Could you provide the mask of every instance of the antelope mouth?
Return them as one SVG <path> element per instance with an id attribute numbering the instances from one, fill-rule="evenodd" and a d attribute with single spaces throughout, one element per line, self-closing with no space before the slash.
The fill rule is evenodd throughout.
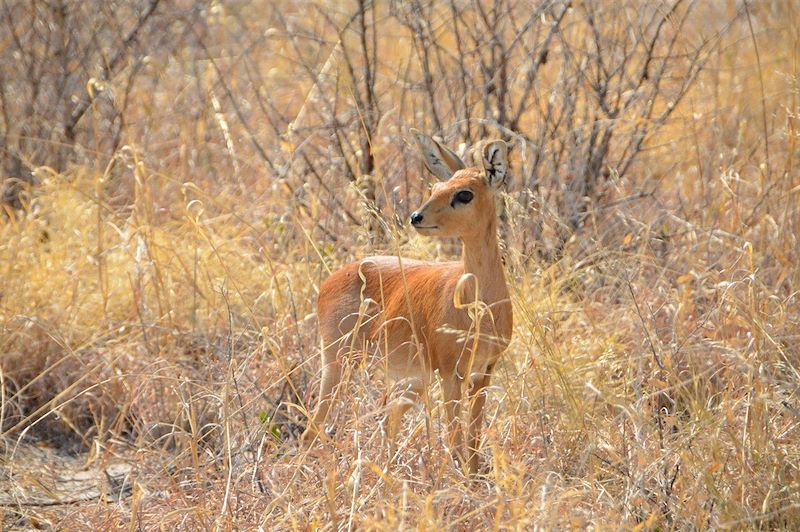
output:
<path id="1" fill-rule="evenodd" d="M 414 225 L 413 227 L 418 230 L 425 229 L 435 229 L 439 227 L 435 225 L 429 226 L 424 226 Z"/>

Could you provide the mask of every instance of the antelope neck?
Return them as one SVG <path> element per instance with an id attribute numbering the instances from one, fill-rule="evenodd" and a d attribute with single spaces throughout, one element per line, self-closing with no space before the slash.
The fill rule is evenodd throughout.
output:
<path id="1" fill-rule="evenodd" d="M 462 261 L 464 265 L 464 272 L 472 274 L 477 278 L 480 289 L 482 299 L 489 304 L 508 297 L 503 268 L 496 234 L 497 226 L 494 221 L 488 225 L 484 232 L 468 238 L 462 238 Z"/>

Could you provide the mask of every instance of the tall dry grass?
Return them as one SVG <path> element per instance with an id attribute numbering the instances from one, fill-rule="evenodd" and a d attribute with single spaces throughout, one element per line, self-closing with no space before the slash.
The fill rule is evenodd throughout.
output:
<path id="1" fill-rule="evenodd" d="M 792 1 L 740 5 L 733 3 L 699 7 L 683 28 L 678 45 L 686 48 L 717 35 L 694 85 L 622 177 L 611 168 L 600 195 L 590 202 L 573 232 L 555 193 L 536 207 L 541 230 L 531 232 L 530 183 L 519 176 L 503 199 L 505 253 L 515 312 L 514 337 L 489 393 L 481 478 L 465 479 L 445 450 L 438 396 L 406 417 L 400 453 L 392 464 L 379 428 L 387 386 L 364 366 L 349 368 L 338 405 L 331 414 L 334 437 L 303 453 L 295 440 L 315 399 L 319 367 L 314 305 L 318 283 L 331 269 L 376 251 L 431 258 L 449 251 L 411 233 L 401 222 L 424 193 L 420 164 L 402 141 L 407 127 L 433 124 L 423 93 L 403 92 L 421 74 L 409 33 L 385 10 L 376 12 L 377 78 L 387 80 L 404 64 L 408 80 L 393 78 L 383 97 L 393 103 L 368 139 L 375 157 L 374 190 L 344 176 L 348 165 L 316 138 L 313 109 L 336 90 L 343 110 L 354 108 L 354 85 L 324 69 L 336 48 L 330 27 L 353 11 L 343 5 L 329 18 L 266 4 L 210 4 L 189 35 L 202 35 L 203 54 L 191 45 L 148 57 L 128 97 L 126 128 L 117 149 L 102 137 L 105 104 L 99 91 L 77 156 L 57 169 L 31 157 L 34 184 L 0 223 L 0 421 L 3 449 L 4 526 L 272 529 L 527 528 L 797 528 L 800 524 L 798 367 L 800 363 L 800 173 L 797 169 L 800 80 L 800 8 Z M 52 466 L 26 460 L 26 445 L 79 457 L 91 471 L 122 461 L 132 467 L 123 485 L 96 499 L 68 505 L 27 505 L 24 493 L 37 487 L 35 471 Z M 634 117 L 619 117 L 619 135 L 634 133 Z M 458 118 L 440 91 L 442 120 Z M 587 31 L 578 20 L 566 19 L 568 32 Z M 538 86 L 543 101 L 549 89 L 546 71 Z M 513 165 L 519 170 L 527 164 L 518 148 Z M 600 24 L 622 24 L 611 11 Z M 276 105 L 257 116 L 260 101 Z M 319 79 L 304 78 L 308 64 Z M 559 251 L 537 255 L 535 246 Z M 328 174 L 312 173 L 330 163 Z"/>

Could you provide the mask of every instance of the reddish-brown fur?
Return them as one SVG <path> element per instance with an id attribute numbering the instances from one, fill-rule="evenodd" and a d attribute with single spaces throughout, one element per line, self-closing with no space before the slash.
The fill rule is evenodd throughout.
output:
<path id="1" fill-rule="evenodd" d="M 429 200 L 417 211 L 424 221 L 415 225 L 420 233 L 433 236 L 455 236 L 462 240 L 462 261 L 435 263 L 392 257 L 371 257 L 347 265 L 327 278 L 320 287 L 318 314 L 323 345 L 323 372 L 320 403 L 302 439 L 309 442 L 323 426 L 339 381 L 341 362 L 351 356 L 365 351 L 380 358 L 397 390 L 398 397 L 390 404 L 387 429 L 392 447 L 403 414 L 425 391 L 437 374 L 440 380 L 447 412 L 452 446 L 458 458 L 465 458 L 470 472 L 476 470 L 485 391 L 494 365 L 507 346 L 511 336 L 512 311 L 496 236 L 496 216 L 490 164 L 466 169 L 457 156 L 431 139 L 420 135 L 417 139 L 431 171 L 446 175 L 447 171 L 435 166 L 447 160 L 447 168 L 456 172 L 448 180 L 434 185 Z M 464 453 L 458 412 L 465 385 L 470 399 L 469 444 Z M 505 164 L 505 145 L 495 140 L 491 154 Z M 456 193 L 469 190 L 474 196 L 468 204 L 455 202 Z M 505 165 L 500 176 L 505 178 Z M 479 161 L 486 151 L 477 155 Z"/>

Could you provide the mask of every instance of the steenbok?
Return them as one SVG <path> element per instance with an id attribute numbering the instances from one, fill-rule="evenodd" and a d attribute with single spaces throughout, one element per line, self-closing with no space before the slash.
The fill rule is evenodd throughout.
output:
<path id="1" fill-rule="evenodd" d="M 365 352 L 378 357 L 397 393 L 388 406 L 386 429 L 392 454 L 403 414 L 425 393 L 434 380 L 440 381 L 448 425 L 449 443 L 456 459 L 472 473 L 477 471 L 486 390 L 494 366 L 508 345 L 512 334 L 512 311 L 497 239 L 495 191 L 504 184 L 508 172 L 507 145 L 501 140 L 483 141 L 471 151 L 475 166 L 468 167 L 455 153 L 432 138 L 412 130 L 426 167 L 443 181 L 432 186 L 430 197 L 410 218 L 411 223 L 422 236 L 459 237 L 463 245 L 461 260 L 454 262 L 425 262 L 392 256 L 374 256 L 347 265 L 334 273 L 321 284 L 318 301 L 318 318 L 323 345 L 320 401 L 301 439 L 308 445 L 322 430 L 341 378 L 341 364 L 355 353 Z M 465 450 L 459 413 L 465 391 L 469 401 L 468 438 Z"/>

